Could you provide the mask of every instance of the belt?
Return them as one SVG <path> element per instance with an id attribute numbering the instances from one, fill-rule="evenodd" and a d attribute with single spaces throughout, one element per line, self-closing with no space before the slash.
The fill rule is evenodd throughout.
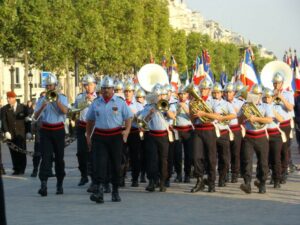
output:
<path id="1" fill-rule="evenodd" d="M 157 137 L 167 136 L 168 134 L 167 130 L 150 130 L 149 133 L 149 135 Z"/>
<path id="2" fill-rule="evenodd" d="M 79 119 L 78 125 L 79 127 L 86 128 L 87 122 L 80 120 Z"/>
<path id="3" fill-rule="evenodd" d="M 286 121 L 281 122 L 279 126 L 281 127 L 279 128 L 286 127 L 290 126 L 290 120 L 286 120 Z"/>
<path id="4" fill-rule="evenodd" d="M 192 125 L 188 125 L 186 126 L 174 126 L 174 129 L 178 130 L 176 131 L 186 132 L 191 131 L 193 129 Z"/>
<path id="5" fill-rule="evenodd" d="M 228 126 L 230 127 L 231 131 L 240 131 L 241 129 L 241 128 L 240 124 L 236 124 Z"/>
<path id="6" fill-rule="evenodd" d="M 226 129 L 222 130 L 220 130 L 220 135 L 224 135 L 228 133 L 229 131 Z"/>
<path id="7" fill-rule="evenodd" d="M 246 137 L 252 138 L 256 138 L 254 139 L 264 137 L 266 136 L 266 134 L 265 130 L 258 131 L 254 131 L 246 130 Z"/>
<path id="8" fill-rule="evenodd" d="M 41 125 L 41 128 L 46 130 L 50 130 L 54 131 L 55 130 L 59 130 L 64 129 L 64 123 L 60 122 L 61 123 L 56 123 L 52 124 L 43 122 Z"/>
<path id="9" fill-rule="evenodd" d="M 195 130 L 214 130 L 215 128 L 213 124 L 211 123 L 206 123 L 204 124 L 198 124 L 194 126 L 195 128 Z"/>
<path id="10" fill-rule="evenodd" d="M 122 133 L 122 127 L 115 127 L 117 128 L 107 129 L 95 128 L 94 134 L 101 136 L 111 136 L 118 135 Z"/>
<path id="11" fill-rule="evenodd" d="M 268 135 L 271 136 L 280 135 L 281 134 L 279 130 L 277 129 L 279 128 L 269 128 L 268 130 L 267 128 Z"/>

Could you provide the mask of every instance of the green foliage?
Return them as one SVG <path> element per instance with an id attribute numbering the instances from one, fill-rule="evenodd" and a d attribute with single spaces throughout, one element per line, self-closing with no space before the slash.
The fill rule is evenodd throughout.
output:
<path id="1" fill-rule="evenodd" d="M 29 57 L 29 63 L 41 69 L 62 72 L 67 70 L 74 71 L 74 60 L 78 62 L 81 75 L 88 72 L 92 72 L 104 74 L 129 73 L 137 70 L 144 64 L 149 62 L 150 51 L 153 55 L 156 63 L 160 64 L 163 54 L 169 61 L 171 54 L 175 57 L 180 73 L 186 72 L 186 66 L 191 71 L 197 55 L 201 55 L 203 49 L 208 50 L 211 57 L 211 69 L 217 79 L 223 70 L 229 75 L 233 75 L 243 54 L 242 48 L 233 44 L 216 42 L 212 41 L 209 36 L 194 32 L 187 34 L 181 30 L 175 30 L 170 27 L 169 22 L 168 2 L 164 0 L 91 0 L 87 1 L 67 0 L 26 0 L 0 0 L 0 54 L 3 58 L 20 56 L 26 51 L 30 52 Z M 270 60 L 260 57 L 256 48 L 254 48 L 255 64 L 258 71 Z"/>

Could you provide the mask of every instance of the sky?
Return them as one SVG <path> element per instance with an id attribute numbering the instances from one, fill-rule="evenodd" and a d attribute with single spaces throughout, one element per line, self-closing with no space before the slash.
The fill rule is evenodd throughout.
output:
<path id="1" fill-rule="evenodd" d="M 240 34 L 247 39 L 256 44 L 262 44 L 266 49 L 271 51 L 281 60 L 284 54 L 284 51 L 289 49 L 290 47 L 297 50 L 297 56 L 300 56 L 300 0 L 253 0 L 249 1 L 239 0 L 184 0 L 184 1 L 190 9 L 200 12 L 203 17 L 207 20 L 211 19 L 220 23 L 223 27 Z"/>

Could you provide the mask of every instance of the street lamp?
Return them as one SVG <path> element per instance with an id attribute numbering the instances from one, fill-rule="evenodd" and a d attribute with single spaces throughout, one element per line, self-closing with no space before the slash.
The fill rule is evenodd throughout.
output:
<path id="1" fill-rule="evenodd" d="M 28 76 L 30 91 L 30 100 L 32 100 L 32 90 L 33 84 L 32 83 L 33 75 L 31 70 L 30 69 Z"/>
<path id="2" fill-rule="evenodd" d="M 9 70 L 11 75 L 11 91 L 14 91 L 14 85 L 15 87 L 14 80 L 14 73 L 15 69 L 14 66 L 15 62 L 15 58 L 9 58 L 9 62 L 11 66 Z"/>

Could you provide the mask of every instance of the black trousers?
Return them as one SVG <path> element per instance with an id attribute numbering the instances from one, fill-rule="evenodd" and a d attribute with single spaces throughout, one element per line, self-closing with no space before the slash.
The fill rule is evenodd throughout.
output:
<path id="1" fill-rule="evenodd" d="M 91 169 L 92 159 L 91 152 L 89 152 L 88 148 L 85 134 L 86 130 L 84 127 L 79 126 L 78 125 L 76 135 L 77 133 L 77 154 L 76 154 L 78 161 L 78 167 L 81 174 L 81 177 L 86 177 L 89 175 L 91 175 Z"/>
<path id="2" fill-rule="evenodd" d="M 168 159 L 168 174 L 167 179 L 170 179 L 172 176 L 174 169 L 173 171 L 174 167 L 174 159 L 176 146 L 180 143 L 179 142 L 178 140 L 174 140 L 173 142 L 169 142 Z"/>
<path id="3" fill-rule="evenodd" d="M 3 186 L 2 176 L 0 173 L 0 224 L 2 225 L 6 225 L 6 220 L 5 205 L 4 191 Z"/>
<path id="4" fill-rule="evenodd" d="M 272 171 L 272 178 L 276 181 L 280 181 L 281 175 L 281 154 L 283 142 L 280 134 L 276 134 L 278 135 L 270 135 L 269 138 L 269 161 L 270 167 Z"/>
<path id="5" fill-rule="evenodd" d="M 24 172 L 26 168 L 27 161 L 26 154 L 21 153 L 14 151 L 10 148 L 9 147 L 11 156 L 13 166 L 13 170 L 17 172 Z M 19 135 L 10 141 L 19 147 L 26 150 L 26 141 L 25 137 Z"/>
<path id="6" fill-rule="evenodd" d="M 145 136 L 148 135 L 145 131 L 144 135 L 144 140 L 141 140 L 141 147 L 140 151 L 141 155 L 141 174 L 146 174 L 146 167 L 147 169 L 146 162 L 147 162 L 146 159 L 146 144 L 145 140 L 146 138 Z"/>
<path id="7" fill-rule="evenodd" d="M 148 179 L 151 179 L 156 180 L 160 178 L 161 184 L 164 184 L 165 181 L 168 177 L 168 162 L 169 142 L 168 137 L 167 135 L 158 137 L 157 136 L 153 136 L 150 134 L 145 137 L 146 147 L 147 175 Z"/>
<path id="8" fill-rule="evenodd" d="M 230 150 L 230 143 L 228 130 L 226 133 L 225 131 L 223 135 L 221 132 L 221 136 L 219 138 L 218 137 L 216 142 L 217 144 L 218 162 L 218 166 L 219 180 L 224 180 L 224 182 L 229 169 Z"/>
<path id="9" fill-rule="evenodd" d="M 189 131 L 184 132 L 182 131 L 178 131 L 179 141 L 175 146 L 174 161 L 175 170 L 177 174 L 182 174 L 182 149 L 184 153 L 184 170 L 185 176 L 190 176 L 191 172 L 192 159 L 193 159 L 192 155 L 193 149 L 193 131 L 191 130 Z"/>
<path id="10" fill-rule="evenodd" d="M 282 175 L 286 173 L 287 173 L 287 171 L 290 159 L 290 154 L 291 156 L 290 150 L 291 140 L 290 138 L 291 126 L 286 126 L 284 127 L 280 127 L 284 132 L 286 136 L 287 140 L 282 146 L 281 157 L 281 162 L 282 170 L 281 168 Z"/>
<path id="11" fill-rule="evenodd" d="M 236 130 L 238 131 L 233 131 L 234 136 L 234 140 L 232 141 L 230 141 L 230 153 L 231 159 L 230 157 L 231 163 L 231 173 L 235 175 L 238 175 L 240 171 L 240 166 L 241 162 L 240 157 L 242 143 L 242 139 L 243 139 L 241 130 Z"/>
<path id="12" fill-rule="evenodd" d="M 0 169 L 3 168 L 2 155 L 2 148 L 0 143 Z M 0 134 L 1 136 L 1 132 Z"/>
<path id="13" fill-rule="evenodd" d="M 58 181 L 62 181 L 64 179 L 65 175 L 64 149 L 65 141 L 65 131 L 64 129 L 54 130 L 49 130 L 41 128 L 40 133 L 40 147 L 42 159 L 40 167 L 39 176 L 40 180 L 47 180 L 47 179 L 52 172 L 51 173 L 53 158 L 53 154 L 54 152 L 55 166 L 55 170 L 56 176 Z"/>
<path id="14" fill-rule="evenodd" d="M 296 139 L 298 146 L 299 149 L 300 145 L 300 123 L 296 123 L 295 121 L 295 129 L 296 135 Z"/>
<path id="15" fill-rule="evenodd" d="M 142 144 L 139 134 L 139 132 L 131 132 L 128 137 L 127 142 L 125 145 L 127 145 L 129 152 L 129 156 L 131 165 L 132 175 L 132 179 L 133 181 L 137 181 L 141 170 L 141 142 Z"/>
<path id="16" fill-rule="evenodd" d="M 41 159 L 40 141 L 41 140 L 35 140 L 34 147 L 34 153 L 32 161 L 33 161 L 33 165 L 34 169 L 38 169 Z"/>
<path id="17" fill-rule="evenodd" d="M 204 173 L 204 170 L 206 166 L 205 164 L 207 163 L 207 167 L 208 179 L 210 185 L 214 185 L 216 178 L 216 150 L 217 152 L 216 141 L 217 138 L 216 135 L 214 128 L 213 130 L 196 130 L 194 131 L 193 140 L 193 147 L 194 173 L 195 177 L 203 177 Z"/>
<path id="18" fill-rule="evenodd" d="M 242 174 L 245 181 L 246 182 L 251 182 L 252 177 L 253 161 L 253 155 L 254 151 L 255 151 L 257 159 L 257 173 L 256 175 L 257 179 L 261 182 L 265 182 L 267 179 L 269 167 L 268 166 L 269 141 L 268 140 L 266 136 L 261 137 L 257 138 L 249 137 L 246 136 L 243 140 L 242 148 L 242 152 L 241 156 L 242 160 Z"/>
<path id="19" fill-rule="evenodd" d="M 114 186 L 119 186 L 120 177 L 121 169 L 121 159 L 123 144 L 123 139 L 121 134 L 110 136 L 106 136 L 98 135 L 94 134 L 92 138 L 92 155 L 93 167 L 92 165 L 93 171 L 94 183 L 98 185 L 103 184 L 107 182 L 109 178 L 107 177 L 108 175 L 109 163 L 111 170 L 111 181 Z"/>

